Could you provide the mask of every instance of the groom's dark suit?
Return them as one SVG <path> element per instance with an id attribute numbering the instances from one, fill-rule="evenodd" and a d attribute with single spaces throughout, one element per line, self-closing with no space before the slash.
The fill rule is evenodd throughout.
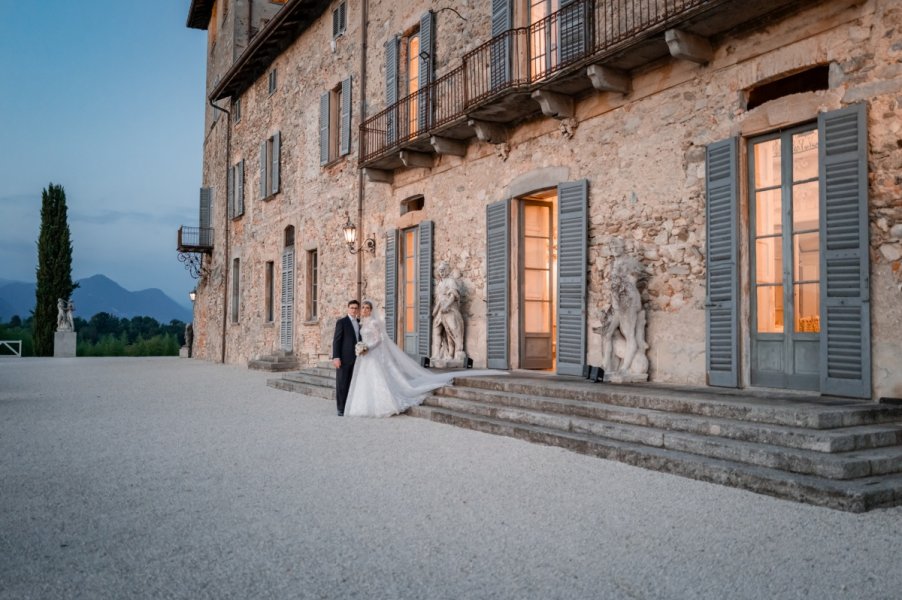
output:
<path id="1" fill-rule="evenodd" d="M 339 358 L 342 365 L 336 370 L 336 392 L 337 410 L 340 415 L 344 413 L 345 406 L 349 390 L 356 358 L 355 349 L 356 343 L 360 340 L 349 315 L 337 320 L 332 347 L 332 359 Z"/>

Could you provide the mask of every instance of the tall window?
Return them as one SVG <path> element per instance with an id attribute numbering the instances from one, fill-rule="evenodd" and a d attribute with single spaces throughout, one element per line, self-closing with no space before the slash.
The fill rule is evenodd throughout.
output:
<path id="1" fill-rule="evenodd" d="M 332 16 L 333 20 L 332 31 L 333 38 L 336 38 L 344 33 L 346 29 L 346 2 L 342 1 L 333 11 Z"/>
<path id="2" fill-rule="evenodd" d="M 419 90 L 420 36 L 419 32 L 415 32 L 407 40 L 407 94 L 410 95 L 414 94 Z M 411 98 L 408 104 L 408 132 L 413 132 L 417 131 L 418 117 L 418 102 L 416 98 Z"/>
<path id="3" fill-rule="evenodd" d="M 307 321 L 317 320 L 318 315 L 318 253 L 316 249 L 307 251 Z"/>
<path id="4" fill-rule="evenodd" d="M 264 314 L 265 322 L 270 323 L 274 321 L 274 261 L 267 261 L 265 264 L 265 279 L 264 286 L 265 296 L 264 300 L 265 304 L 264 309 Z"/>
<path id="5" fill-rule="evenodd" d="M 416 246 L 417 238 L 416 227 L 402 231 L 401 272 L 403 276 L 401 283 L 401 305 L 402 331 L 406 334 L 412 335 L 417 333 L 416 324 Z"/>
<path id="6" fill-rule="evenodd" d="M 278 132 L 260 144 L 260 162 L 259 166 L 260 188 L 260 195 L 261 199 L 267 199 L 280 191 L 280 174 L 281 148 L 280 133 Z"/>
<path id="7" fill-rule="evenodd" d="M 350 153 L 351 139 L 351 78 L 349 77 L 331 90 L 322 94 L 320 102 L 320 140 L 321 164 L 326 165 L 339 158 Z"/>
<path id="8" fill-rule="evenodd" d="M 819 297 L 820 293 L 818 143 L 818 131 L 812 127 L 807 130 L 782 133 L 772 139 L 767 139 L 753 144 L 753 182 L 752 199 L 754 214 L 754 230 L 755 292 L 757 315 L 757 332 L 762 333 L 780 333 L 786 331 L 788 318 L 792 333 L 816 333 L 820 331 Z"/>
<path id="9" fill-rule="evenodd" d="M 232 266 L 232 278 L 231 311 L 231 323 L 239 323 L 240 305 L 240 259 L 234 258 Z"/>
<path id="10" fill-rule="evenodd" d="M 554 67 L 557 59 L 558 27 L 556 20 L 545 18 L 559 10 L 559 0 L 528 0 L 530 36 L 530 74 L 532 78 L 538 78 L 543 76 L 545 72 Z"/>

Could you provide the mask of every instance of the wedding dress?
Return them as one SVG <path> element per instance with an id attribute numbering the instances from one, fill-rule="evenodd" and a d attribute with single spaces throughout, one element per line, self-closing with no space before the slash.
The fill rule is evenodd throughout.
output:
<path id="1" fill-rule="evenodd" d="M 348 416 L 385 417 L 403 412 L 412 406 L 422 403 L 431 391 L 448 384 L 456 377 L 467 376 L 498 375 L 505 372 L 490 370 L 473 370 L 446 372 L 432 372 L 422 367 L 388 338 L 384 325 L 379 318 L 373 316 L 362 319 L 360 330 L 363 343 L 368 347 L 367 352 L 357 357 L 344 414 Z"/>

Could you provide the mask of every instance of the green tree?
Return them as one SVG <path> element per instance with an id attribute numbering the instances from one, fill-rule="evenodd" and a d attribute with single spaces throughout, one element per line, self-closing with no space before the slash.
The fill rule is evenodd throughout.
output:
<path id="1" fill-rule="evenodd" d="M 67 210 L 65 192 L 62 186 L 50 183 L 42 192 L 41 225 L 37 244 L 38 258 L 36 293 L 36 304 L 34 312 L 33 337 L 35 356 L 48 356 L 53 354 L 53 334 L 56 328 L 57 308 L 57 300 L 61 298 L 68 300 L 78 284 L 73 282 L 71 277 L 72 247 L 67 217 Z"/>

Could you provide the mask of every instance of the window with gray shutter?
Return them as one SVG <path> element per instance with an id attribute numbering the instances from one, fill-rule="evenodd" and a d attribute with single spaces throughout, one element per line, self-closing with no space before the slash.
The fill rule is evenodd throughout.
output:
<path id="1" fill-rule="evenodd" d="M 435 44 L 434 42 L 435 14 L 431 9 L 421 16 L 419 34 L 420 53 L 418 73 L 418 87 L 420 91 L 418 97 L 417 128 L 419 132 L 424 132 L 431 126 L 433 101 L 431 94 L 432 90 L 428 86 L 433 80 Z"/>
<path id="2" fill-rule="evenodd" d="M 392 229 L 386 233 L 385 246 L 386 244 L 385 267 L 385 324 L 387 334 L 390 340 L 396 341 L 397 319 L 397 278 L 398 258 L 397 254 L 398 240 L 398 229 Z"/>
<path id="3" fill-rule="evenodd" d="M 557 373 L 564 375 L 581 375 L 586 353 L 587 222 L 588 180 L 562 183 L 558 186 L 558 254 Z"/>
<path id="4" fill-rule="evenodd" d="M 332 15 L 333 20 L 332 27 L 332 31 L 333 39 L 336 38 L 345 32 L 346 28 L 346 2 L 343 1 L 333 10 Z"/>
<path id="5" fill-rule="evenodd" d="M 510 228 L 509 199 L 490 204 L 486 208 L 486 270 L 487 333 L 486 337 L 487 349 L 487 367 L 495 369 L 509 369 L 509 302 Z"/>
<path id="6" fill-rule="evenodd" d="M 400 37 L 396 35 L 386 43 L 386 107 L 392 107 L 397 103 L 399 83 L 398 79 L 399 67 L 399 59 Z M 398 117 L 397 110 L 395 106 L 395 110 L 391 110 L 387 115 L 386 130 L 386 136 L 388 145 L 393 144 L 397 138 Z"/>
<path id="7" fill-rule="evenodd" d="M 203 246 L 212 246 L 212 188 L 206 187 L 200 188 L 199 209 L 199 244 Z"/>
<path id="8" fill-rule="evenodd" d="M 259 188 L 260 198 L 264 199 L 268 196 L 267 175 L 267 141 L 262 142 L 260 147 L 259 170 Z"/>
<path id="9" fill-rule="evenodd" d="M 511 36 L 504 36 L 492 42 L 490 49 L 490 63 L 491 67 L 490 82 L 492 91 L 506 86 L 511 81 Z M 512 28 L 512 5 L 510 0 L 492 0 L 492 38 L 498 36 Z"/>
<path id="10" fill-rule="evenodd" d="M 707 241 L 706 351 L 708 382 L 711 386 L 739 387 L 738 363 L 738 302 L 739 298 L 737 260 L 738 254 L 737 216 L 738 196 L 737 179 L 738 138 L 733 138 L 710 144 L 706 150 L 706 207 Z"/>
<path id="11" fill-rule="evenodd" d="M 236 216 L 235 203 L 235 166 L 230 166 L 227 171 L 227 209 L 229 218 L 233 218 Z"/>
<path id="12" fill-rule="evenodd" d="M 587 54 L 590 35 L 590 27 L 593 21 L 589 12 L 591 3 L 575 0 L 560 0 L 561 9 L 558 14 L 558 28 L 560 40 L 558 45 L 559 57 L 559 64 L 565 64 L 583 57 Z"/>
<path id="13" fill-rule="evenodd" d="M 281 289 L 280 320 L 280 346 L 282 350 L 292 351 L 293 347 L 294 288 L 295 284 L 294 269 L 294 246 L 283 249 L 282 258 Z"/>
<path id="14" fill-rule="evenodd" d="M 869 269 L 867 201 L 867 108 L 865 104 L 855 104 L 839 110 L 820 114 L 818 119 L 819 147 L 820 210 L 823 234 L 820 239 L 821 301 L 821 389 L 823 393 L 866 398 L 871 397 Z"/>
<path id="15" fill-rule="evenodd" d="M 340 145 L 339 154 L 342 156 L 349 154 L 351 146 L 351 109 L 352 105 L 351 98 L 351 77 L 349 77 L 341 83 L 340 112 Z"/>
<path id="16" fill-rule="evenodd" d="M 433 254 L 433 239 L 434 225 L 432 221 L 423 221 L 418 225 L 417 279 L 417 326 L 418 354 L 421 358 L 430 356 L 431 348 L 432 314 Z"/>
<path id="17" fill-rule="evenodd" d="M 243 215 L 245 211 L 244 200 L 244 160 L 242 159 L 238 164 L 236 168 L 235 188 L 236 208 L 237 215 Z"/>

